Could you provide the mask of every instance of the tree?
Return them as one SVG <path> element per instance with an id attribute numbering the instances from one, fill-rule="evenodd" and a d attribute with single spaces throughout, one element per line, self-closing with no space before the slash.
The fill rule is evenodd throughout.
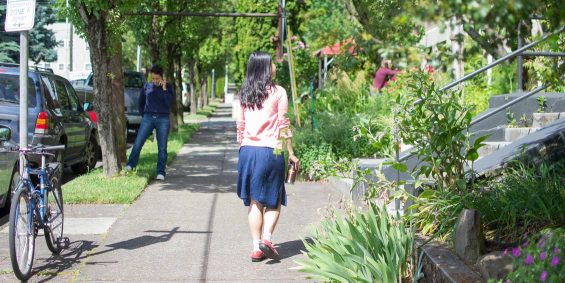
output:
<path id="1" fill-rule="evenodd" d="M 78 30 L 86 39 L 90 47 L 90 55 L 93 69 L 94 81 L 94 104 L 98 112 L 98 132 L 103 159 L 103 168 L 105 176 L 115 176 L 121 171 L 122 165 L 126 160 L 125 141 L 125 124 L 122 58 L 122 39 L 120 35 L 124 34 L 122 13 L 136 3 L 132 0 L 69 0 L 69 9 L 65 8 L 65 0 L 58 0 L 59 7 L 69 18 Z"/>
<path id="2" fill-rule="evenodd" d="M 516 45 L 519 30 L 522 35 L 529 34 L 532 27 L 530 17 L 540 17 L 545 19 L 547 30 L 554 30 L 562 26 L 565 22 L 565 11 L 562 0 L 527 0 L 505 1 L 480 0 L 476 1 L 460 1 L 456 0 L 438 1 L 423 0 L 417 5 L 405 6 L 415 16 L 424 21 L 441 23 L 462 24 L 465 32 L 484 50 L 495 58 L 499 58 L 505 55 L 508 49 L 513 49 Z"/>
<path id="3" fill-rule="evenodd" d="M 50 62 L 57 60 L 57 52 L 54 50 L 59 44 L 56 40 L 53 32 L 45 27 L 56 22 L 56 13 L 52 7 L 54 1 L 41 1 L 37 6 L 35 16 L 35 23 L 33 28 L 29 32 L 29 58 L 37 64 L 41 61 Z M 16 63 L 19 62 L 19 37 L 18 33 L 8 33 L 4 32 L 5 28 L 6 2 L 0 3 L 0 62 Z"/>

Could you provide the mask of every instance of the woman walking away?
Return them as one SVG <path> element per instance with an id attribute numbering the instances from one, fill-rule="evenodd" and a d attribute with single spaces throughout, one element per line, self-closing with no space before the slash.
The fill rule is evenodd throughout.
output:
<path id="1" fill-rule="evenodd" d="M 146 140 L 155 128 L 158 147 L 157 176 L 156 180 L 164 180 L 167 157 L 167 146 L 170 123 L 169 116 L 172 102 L 175 99 L 172 85 L 163 79 L 163 69 L 157 65 L 153 65 L 150 70 L 152 82 L 144 84 L 139 97 L 139 111 L 142 116 L 142 120 L 132 149 L 125 170 L 130 171 L 136 166 L 139 160 L 140 152 Z"/>
<path id="2" fill-rule="evenodd" d="M 243 201 L 244 205 L 249 207 L 248 214 L 249 225 L 253 242 L 253 251 L 250 258 L 255 263 L 268 257 L 273 259 L 278 257 L 278 253 L 272 242 L 272 235 L 280 215 L 281 204 L 287 206 L 287 198 L 284 185 L 285 165 L 283 154 L 274 152 L 280 152 L 284 141 L 287 147 L 290 160 L 298 165 L 299 161 L 293 152 L 291 141 L 292 134 L 289 128 L 289 119 L 285 116 L 288 110 L 288 99 L 285 89 L 273 83 L 276 69 L 269 54 L 262 52 L 254 52 L 248 60 L 246 78 L 239 92 L 241 107 L 237 122 L 237 140 L 240 145 L 238 165 L 238 180 L 237 191 L 238 195 Z"/>

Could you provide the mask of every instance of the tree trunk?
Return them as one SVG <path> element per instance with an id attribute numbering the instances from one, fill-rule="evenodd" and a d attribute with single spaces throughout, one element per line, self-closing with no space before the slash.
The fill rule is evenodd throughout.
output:
<path id="1" fill-rule="evenodd" d="M 207 78 L 202 73 L 202 78 L 200 78 L 200 95 L 201 99 L 202 107 L 205 107 L 207 104 Z"/>
<path id="2" fill-rule="evenodd" d="M 123 75 L 121 55 L 121 41 L 117 40 L 113 40 L 108 32 L 107 22 L 108 12 L 103 10 L 98 13 L 90 13 L 83 3 L 78 5 L 79 13 L 85 23 L 87 34 L 87 40 L 90 47 L 90 55 L 93 69 L 94 79 L 94 104 L 98 113 L 98 132 L 103 160 L 103 171 L 106 176 L 117 176 L 121 170 L 121 162 L 125 161 L 125 123 L 123 87 Z"/>
<path id="3" fill-rule="evenodd" d="M 166 55 L 167 65 L 165 70 L 165 74 L 167 82 L 173 86 L 173 93 L 175 98 L 172 103 L 171 108 L 170 122 L 171 126 L 171 131 L 176 132 L 178 129 L 178 121 L 176 118 L 177 116 L 178 90 L 175 85 L 174 70 L 175 65 L 174 62 L 174 54 L 176 49 L 173 45 L 169 44 L 166 49 L 167 53 Z"/>
<path id="4" fill-rule="evenodd" d="M 182 99 L 183 93 L 182 82 L 182 78 L 181 61 L 182 55 L 179 51 L 175 57 L 175 87 L 177 90 L 178 95 L 177 98 L 178 103 L 177 104 L 177 117 L 176 115 L 177 123 L 180 125 L 184 124 L 183 115 L 183 110 Z"/>
<path id="5" fill-rule="evenodd" d="M 188 64 L 189 66 L 189 73 L 190 89 L 191 109 L 191 113 L 192 115 L 196 115 L 197 111 L 197 96 L 195 85 L 195 73 L 196 63 L 195 61 L 191 59 Z"/>

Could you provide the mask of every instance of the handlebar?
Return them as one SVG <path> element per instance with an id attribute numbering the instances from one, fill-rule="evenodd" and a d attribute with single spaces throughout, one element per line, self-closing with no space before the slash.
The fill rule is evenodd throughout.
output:
<path id="1" fill-rule="evenodd" d="M 52 153 L 48 151 L 56 151 L 63 150 L 65 149 L 65 145 L 48 146 L 43 145 L 38 145 L 32 146 L 28 148 L 19 148 L 18 151 L 24 154 L 28 154 L 43 155 L 56 156 Z"/>

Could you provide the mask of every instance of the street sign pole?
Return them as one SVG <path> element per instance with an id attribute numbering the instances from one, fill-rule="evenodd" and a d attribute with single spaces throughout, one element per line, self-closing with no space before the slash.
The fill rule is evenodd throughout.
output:
<path id="1" fill-rule="evenodd" d="M 27 102 L 28 98 L 28 82 L 27 84 L 28 76 L 28 55 L 29 35 L 28 31 L 21 31 L 20 34 L 20 72 L 19 76 L 20 94 L 20 102 L 19 137 L 19 141 L 20 147 L 27 147 L 28 143 L 28 126 L 27 122 L 28 112 Z M 22 175 L 23 169 L 25 165 L 25 159 L 22 153 L 20 156 L 20 176 Z"/>
<path id="2" fill-rule="evenodd" d="M 19 95 L 20 101 L 19 110 L 19 142 L 20 148 L 25 148 L 28 144 L 28 110 L 27 106 L 28 96 L 28 71 L 29 49 L 29 35 L 28 31 L 34 26 L 34 20 L 36 4 L 36 0 L 7 0 L 5 27 L 6 32 L 20 32 L 20 61 L 19 84 L 20 91 Z M 20 177 L 22 175 L 25 164 L 25 158 L 20 154 Z"/>

